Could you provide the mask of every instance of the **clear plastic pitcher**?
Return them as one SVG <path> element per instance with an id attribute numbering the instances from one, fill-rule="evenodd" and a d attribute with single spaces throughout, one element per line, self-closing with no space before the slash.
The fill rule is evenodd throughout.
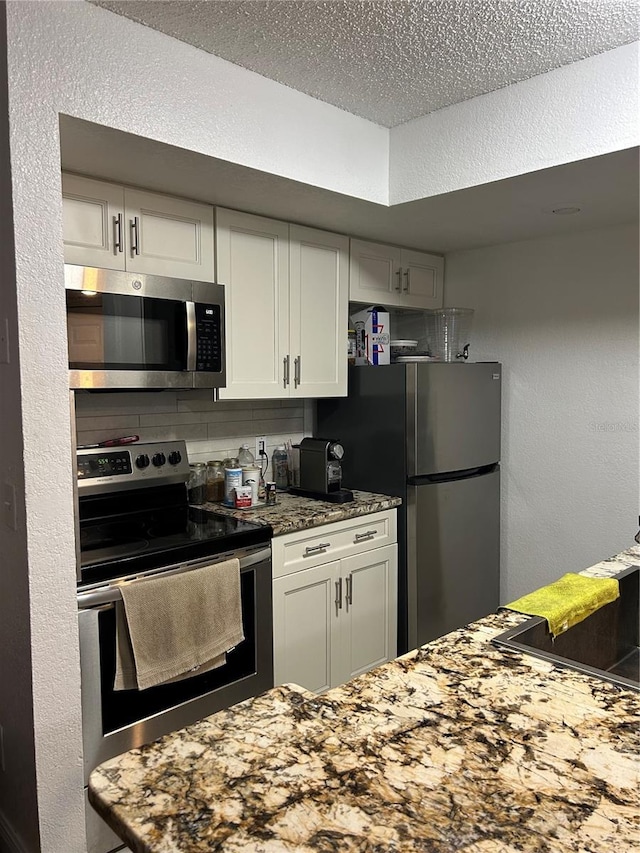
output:
<path id="1" fill-rule="evenodd" d="M 444 308 L 430 311 L 427 316 L 427 337 L 431 356 L 436 357 L 441 361 L 452 362 L 468 358 L 468 351 L 470 343 L 470 335 L 474 310 L 465 308 Z"/>

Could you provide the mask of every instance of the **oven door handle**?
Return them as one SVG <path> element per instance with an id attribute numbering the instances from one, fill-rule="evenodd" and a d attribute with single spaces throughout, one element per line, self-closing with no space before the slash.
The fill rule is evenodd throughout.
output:
<path id="1" fill-rule="evenodd" d="M 106 609 L 122 598 L 120 584 L 153 577 L 173 575 L 210 565 L 214 562 L 211 557 L 187 564 L 180 564 L 130 578 L 121 578 L 114 582 L 102 587 L 86 591 L 82 591 L 77 594 L 77 605 L 79 610 L 97 608 L 104 604 Z M 241 572 L 257 564 L 271 561 L 271 549 L 268 547 L 239 557 L 240 567 Z M 233 557 L 233 553 L 224 555 L 224 559 L 229 559 Z"/>

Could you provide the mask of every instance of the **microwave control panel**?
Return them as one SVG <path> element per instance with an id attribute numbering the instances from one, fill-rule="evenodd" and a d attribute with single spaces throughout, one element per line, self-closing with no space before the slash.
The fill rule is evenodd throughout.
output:
<path id="1" fill-rule="evenodd" d="M 196 371 L 220 372 L 222 368 L 221 336 L 221 317 L 220 306 L 215 304 L 196 303 L 195 307 L 197 344 L 196 349 Z"/>

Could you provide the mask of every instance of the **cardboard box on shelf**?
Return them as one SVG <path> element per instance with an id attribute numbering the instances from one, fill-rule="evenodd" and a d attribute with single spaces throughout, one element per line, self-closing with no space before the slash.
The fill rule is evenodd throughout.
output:
<path id="1" fill-rule="evenodd" d="M 370 307 L 354 314 L 351 317 L 352 325 L 356 333 L 356 365 L 378 365 L 390 363 L 390 332 L 389 325 L 390 317 L 389 313 L 379 306 L 370 306 Z"/>

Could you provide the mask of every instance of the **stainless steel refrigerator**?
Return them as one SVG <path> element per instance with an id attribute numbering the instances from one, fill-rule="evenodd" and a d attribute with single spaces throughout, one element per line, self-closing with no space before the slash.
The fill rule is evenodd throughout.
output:
<path id="1" fill-rule="evenodd" d="M 414 363 L 369 367 L 350 367 L 348 398 L 318 400 L 316 435 L 338 439 L 344 444 L 343 486 L 401 496 L 404 502 L 398 511 L 399 579 L 398 652 L 409 650 L 494 611 L 499 605 L 500 551 L 500 507 L 501 365 L 496 362 L 478 363 Z"/>

